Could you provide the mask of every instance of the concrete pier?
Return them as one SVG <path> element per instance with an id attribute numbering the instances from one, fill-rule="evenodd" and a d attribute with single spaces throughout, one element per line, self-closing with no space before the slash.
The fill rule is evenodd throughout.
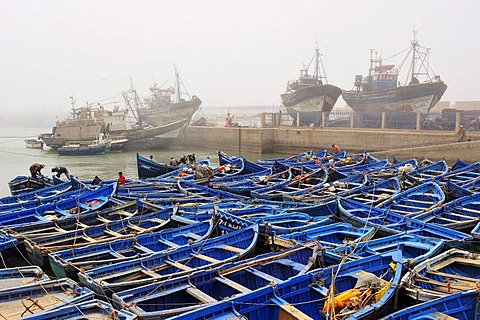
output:
<path id="1" fill-rule="evenodd" d="M 367 152 L 377 156 L 396 156 L 400 159 L 416 157 L 420 159 L 427 158 L 434 160 L 444 159 L 450 163 L 459 158 L 469 162 L 480 161 L 480 132 L 467 132 L 467 138 L 472 141 L 459 143 L 454 131 L 436 131 L 346 128 L 314 128 L 292 127 L 262 128 L 254 128 L 234 127 L 230 128 L 216 127 L 186 127 L 174 143 L 188 147 L 203 147 L 211 149 L 220 149 L 233 154 L 252 153 L 270 153 L 293 154 L 309 150 L 329 149 L 332 144 L 336 144 L 350 153 Z"/>

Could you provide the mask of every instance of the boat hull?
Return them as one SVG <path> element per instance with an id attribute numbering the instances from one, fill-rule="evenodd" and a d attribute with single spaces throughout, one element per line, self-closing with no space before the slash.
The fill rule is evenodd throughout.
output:
<path id="1" fill-rule="evenodd" d="M 403 112 L 415 112 L 426 113 L 436 105 L 443 95 L 448 86 L 442 81 L 437 82 L 424 83 L 389 89 L 366 92 L 358 91 L 343 91 L 342 96 L 346 103 L 356 112 L 382 112 L 386 111 Z"/>
<path id="2" fill-rule="evenodd" d="M 107 144 L 103 143 L 95 145 L 79 146 L 64 146 L 57 149 L 58 154 L 60 155 L 79 156 L 92 155 L 103 154 L 107 152 Z"/>
<path id="3" fill-rule="evenodd" d="M 162 126 L 168 123 L 176 121 L 179 119 L 186 119 L 187 124 L 193 115 L 198 109 L 202 102 L 198 97 L 195 97 L 191 100 L 187 101 L 183 101 L 176 103 L 165 105 L 154 106 L 147 108 L 140 108 L 137 110 L 140 119 L 149 125 L 154 126 Z"/>
<path id="4" fill-rule="evenodd" d="M 303 123 L 319 123 L 322 112 L 331 112 L 332 109 L 338 98 L 342 93 L 341 89 L 335 86 L 327 84 L 328 85 L 322 85 L 309 87 L 297 90 L 293 92 L 281 94 L 282 102 L 290 116 L 296 119 L 298 113 L 300 113 L 300 121 Z"/>
<path id="5" fill-rule="evenodd" d="M 43 149 L 44 142 L 39 140 L 31 139 L 27 139 L 25 140 L 26 148 L 37 149 Z"/>

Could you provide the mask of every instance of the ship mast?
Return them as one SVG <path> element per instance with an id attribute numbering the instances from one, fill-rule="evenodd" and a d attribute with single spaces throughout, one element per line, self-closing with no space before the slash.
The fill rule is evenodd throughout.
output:
<path id="1" fill-rule="evenodd" d="M 413 54 L 412 52 L 412 72 L 410 82 L 412 84 L 416 83 L 418 80 L 415 76 L 415 66 L 416 52 L 419 45 L 417 40 L 416 38 L 417 32 L 414 27 L 413 34 L 413 39 L 411 42 Z"/>
<path id="2" fill-rule="evenodd" d="M 173 102 L 177 103 L 179 102 L 181 97 L 180 88 L 180 79 L 178 70 L 174 64 L 175 78 L 175 101 Z"/>

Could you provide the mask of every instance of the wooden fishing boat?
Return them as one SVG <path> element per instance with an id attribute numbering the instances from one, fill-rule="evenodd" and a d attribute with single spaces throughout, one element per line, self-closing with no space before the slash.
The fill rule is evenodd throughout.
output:
<path id="1" fill-rule="evenodd" d="M 419 264 L 404 275 L 401 282 L 404 289 L 405 294 L 416 301 L 422 302 L 440 298 L 451 294 L 478 288 L 478 284 L 480 277 L 480 259 L 477 254 L 457 249 L 451 249 L 443 253 L 427 260 Z"/>
<path id="2" fill-rule="evenodd" d="M 87 188 L 82 188 L 80 189 L 67 191 L 58 193 L 54 195 L 46 197 L 41 197 L 43 198 L 38 197 L 34 199 L 5 204 L 0 204 L 0 214 L 11 212 L 20 211 L 28 209 L 34 208 L 43 204 L 53 203 L 56 202 L 74 197 L 77 197 L 91 190 Z"/>
<path id="3" fill-rule="evenodd" d="M 305 230 L 286 234 L 275 235 L 271 237 L 270 243 L 283 247 L 292 247 L 307 242 L 316 241 L 320 243 L 323 247 L 328 248 L 342 245 L 346 245 L 370 240 L 374 235 L 375 229 L 369 226 L 363 227 L 354 227 L 348 223 L 332 223 L 334 224 L 325 225 L 312 228 L 305 228 Z"/>
<path id="4" fill-rule="evenodd" d="M 248 198 L 237 194 L 235 194 L 224 191 L 213 189 L 205 186 L 201 186 L 191 182 L 179 180 L 177 183 L 178 189 L 183 192 L 184 195 L 189 196 L 199 197 L 206 198 L 214 198 L 226 200 L 237 200 L 246 199 Z"/>
<path id="5" fill-rule="evenodd" d="M 451 181 L 460 186 L 464 186 L 463 185 L 479 179 L 480 177 L 480 162 L 477 162 L 470 165 L 463 167 L 459 168 L 454 171 L 450 171 L 436 177 L 432 178 L 435 181 L 440 184 L 444 184 L 447 181 Z"/>
<path id="6" fill-rule="evenodd" d="M 243 318 L 250 319 L 318 319 L 323 320 L 330 319 L 329 314 L 334 306 L 340 319 L 371 319 L 385 315 L 388 311 L 394 297 L 401 276 L 402 268 L 399 262 L 400 252 L 365 258 L 313 271 L 306 274 L 293 277 L 286 281 L 232 297 L 226 300 L 214 303 L 199 309 L 184 313 L 172 319 L 182 320 L 227 319 Z M 356 296 L 361 306 L 359 309 L 351 309 L 343 308 L 338 304 L 345 295 Z M 328 290 L 332 283 L 340 294 L 334 297 Z M 371 283 L 367 284 L 366 278 L 374 279 Z"/>
<path id="7" fill-rule="evenodd" d="M 137 153 L 136 159 L 137 159 L 138 178 L 141 179 L 156 177 L 178 169 L 178 167 L 176 166 L 160 163 L 154 161 L 146 158 L 142 156 Z"/>
<path id="8" fill-rule="evenodd" d="M 84 226 L 84 228 L 77 228 L 54 235 L 39 237 L 25 239 L 24 243 L 29 259 L 34 263 L 41 266 L 48 262 L 48 254 L 54 252 L 61 250 L 78 248 L 90 245 L 111 242 L 116 240 L 130 237 L 149 232 L 153 232 L 166 227 L 170 221 L 171 210 L 167 208 L 139 215 L 135 215 L 120 220 L 112 221 L 104 220 L 104 224 L 89 226 Z"/>
<path id="9" fill-rule="evenodd" d="M 86 141 L 72 142 L 68 142 L 63 146 L 57 149 L 58 154 L 62 156 L 83 156 L 104 154 L 110 151 L 111 141 L 109 138 L 104 140 Z"/>
<path id="10" fill-rule="evenodd" d="M 431 239 L 412 234 L 398 234 L 377 239 L 373 239 L 368 241 L 356 243 L 351 245 L 334 248 L 329 248 L 328 253 L 339 255 L 339 258 L 346 259 L 350 261 L 374 255 L 379 255 L 400 250 L 402 257 L 402 264 L 411 267 L 430 258 L 443 250 L 445 243 L 444 241 L 436 239 Z"/>
<path id="11" fill-rule="evenodd" d="M 217 181 L 213 181 L 209 184 L 214 188 L 218 188 L 224 191 L 241 195 L 246 196 L 251 196 L 251 192 L 260 189 L 276 185 L 280 185 L 288 183 L 292 177 L 292 173 L 290 169 L 288 169 L 277 173 L 267 172 L 270 174 L 264 174 L 264 171 L 261 175 L 253 174 L 252 176 L 233 183 L 227 183 L 223 180 Z"/>
<path id="12" fill-rule="evenodd" d="M 413 217 L 417 215 L 431 210 L 442 205 L 445 200 L 445 194 L 439 185 L 434 182 L 427 182 L 394 195 L 390 198 L 378 205 L 379 208 L 387 208 L 393 212 L 403 214 L 410 217 Z"/>
<path id="13" fill-rule="evenodd" d="M 283 194 L 283 200 L 290 201 L 315 202 L 327 202 L 333 200 L 338 196 L 341 196 L 361 187 L 365 185 L 368 181 L 366 175 L 356 174 L 357 175 L 348 176 L 342 179 L 336 181 L 319 184 L 311 188 L 301 190 L 293 195 L 288 193 Z"/>
<path id="14" fill-rule="evenodd" d="M 112 221 L 116 221 L 138 215 L 145 214 L 159 210 L 163 208 L 145 202 L 139 199 L 126 204 L 116 204 L 112 207 L 78 215 L 73 215 L 57 220 L 38 221 L 34 223 L 12 226 L 1 229 L 1 232 L 7 235 L 12 236 L 21 241 L 26 238 L 33 239 L 39 237 L 54 236 L 74 230 L 80 230 L 90 226 L 101 225 Z"/>
<path id="15" fill-rule="evenodd" d="M 429 180 L 433 178 L 441 175 L 447 172 L 448 171 L 448 167 L 447 163 L 443 160 L 441 160 L 431 164 L 423 166 L 420 166 L 410 172 L 407 173 L 408 175 L 417 179 L 421 181 L 425 180 Z"/>
<path id="16" fill-rule="evenodd" d="M 16 250 L 15 249 L 17 246 L 18 241 L 15 238 L 7 236 L 3 234 L 0 234 L 0 253 L 3 255 L 7 255 L 12 252 Z"/>
<path id="17" fill-rule="evenodd" d="M 16 319 L 35 314 L 44 311 L 57 309 L 64 306 L 88 300 L 93 298 L 93 292 L 87 288 L 81 287 L 76 283 L 69 279 L 62 279 L 60 280 L 55 280 L 17 287 L 10 289 L 0 290 L 0 316 L 4 319 Z"/>
<path id="18" fill-rule="evenodd" d="M 75 214 L 79 214 L 91 212 L 100 209 L 109 204 L 109 198 L 113 196 L 116 187 L 116 183 L 104 185 L 98 189 L 89 191 L 83 194 L 78 197 L 61 200 L 56 203 L 52 203 L 41 205 L 37 207 L 16 212 L 5 213 L 0 216 L 0 225 L 3 227 L 12 227 L 10 226 L 32 223 L 39 221 L 46 221 L 56 219 L 61 219 Z"/>
<path id="19" fill-rule="evenodd" d="M 104 319 L 127 320 L 133 320 L 137 319 L 137 316 L 126 310 L 115 310 L 109 303 L 99 300 L 94 300 L 81 302 L 73 304 L 68 304 L 62 307 L 47 311 L 39 312 L 33 315 L 25 317 L 24 319 L 35 320 L 80 319 Z"/>
<path id="20" fill-rule="evenodd" d="M 164 230 L 116 240 L 102 243 L 92 244 L 82 247 L 75 247 L 50 253 L 48 255 L 51 267 L 56 276 L 60 278 L 67 277 L 75 279 L 79 270 L 87 270 L 110 264 L 128 260 L 135 258 L 145 257 L 161 251 L 173 249 L 183 245 L 190 244 L 204 240 L 212 234 L 214 227 L 212 220 L 208 221 Z"/>
<path id="21" fill-rule="evenodd" d="M 194 180 L 194 172 L 197 167 L 205 165 L 209 167 L 211 166 L 211 161 L 207 158 L 208 159 L 201 160 L 192 165 L 188 167 L 180 167 L 177 169 L 156 177 L 147 179 L 147 181 L 166 182 L 175 182 L 180 179 L 185 180 Z"/>
<path id="22" fill-rule="evenodd" d="M 86 286 L 98 293 L 109 295 L 113 293 L 146 284 L 165 280 L 170 278 L 177 277 L 197 271 L 216 266 L 245 257 L 251 253 L 255 247 L 258 235 L 258 225 L 243 226 L 238 230 L 221 236 L 190 245 L 185 245 L 169 251 L 157 253 L 147 257 L 130 260 L 89 270 L 78 274 L 80 281 Z M 223 222 L 230 227 L 233 221 Z"/>
<path id="23" fill-rule="evenodd" d="M 305 190 L 309 190 L 313 189 L 317 185 L 325 183 L 328 177 L 327 170 L 323 168 L 322 168 L 308 172 L 304 171 L 299 174 L 294 176 L 290 181 L 284 184 L 267 187 L 255 190 L 251 192 L 251 196 L 256 198 L 281 201 L 283 200 L 284 195 L 288 195 L 294 197 L 298 193 Z"/>
<path id="24" fill-rule="evenodd" d="M 7 290 L 13 288 L 32 284 L 36 283 L 49 281 L 50 279 L 42 270 L 39 266 L 23 266 L 21 267 L 0 269 L 0 290 Z"/>
<path id="25" fill-rule="evenodd" d="M 476 226 L 480 219 L 480 193 L 466 196 L 452 201 L 446 204 L 441 207 L 426 213 L 415 216 L 416 219 L 432 224 L 438 225 L 457 230 L 466 230 Z"/>
<path id="26" fill-rule="evenodd" d="M 182 277 L 127 290 L 114 294 L 112 298 L 114 305 L 119 308 L 125 308 L 136 314 L 142 319 L 162 319 L 196 309 L 230 297 L 250 292 L 263 287 L 280 283 L 294 276 L 304 274 L 318 265 L 317 256 L 321 248 L 312 244 L 306 246 L 296 247 L 284 252 L 276 252 L 264 254 L 247 260 L 231 263 L 214 270 L 201 271 Z"/>
<path id="27" fill-rule="evenodd" d="M 461 159 L 457 159 L 452 166 L 451 165 L 450 171 L 455 171 L 460 168 L 465 167 L 471 164 L 471 163 L 465 161 Z"/>
<path id="28" fill-rule="evenodd" d="M 473 320 L 479 318 L 478 309 L 478 292 L 475 290 L 469 290 L 447 295 L 438 299 L 428 301 L 408 307 L 388 315 L 381 320 L 439 320 L 443 319 L 448 320 Z"/>
<path id="29" fill-rule="evenodd" d="M 384 236 L 402 233 L 409 233 L 421 236 L 446 240 L 467 240 L 472 239 L 470 235 L 454 230 L 437 225 L 433 225 L 384 209 L 378 208 L 349 199 L 339 198 L 338 203 L 339 215 L 341 219 L 355 226 L 371 226 L 375 228 L 377 236 Z"/>
<path id="30" fill-rule="evenodd" d="M 367 183 L 367 185 L 356 188 L 346 192 L 342 194 L 343 198 L 351 199 L 370 205 L 377 205 L 386 200 L 390 198 L 401 191 L 400 183 L 397 177 L 393 177 L 385 180 L 377 180 L 371 181 L 374 183 Z"/>
<path id="31" fill-rule="evenodd" d="M 43 149 L 44 142 L 40 140 L 34 139 L 25 139 L 24 141 L 26 145 L 26 148 L 35 149 Z"/>
<path id="32" fill-rule="evenodd" d="M 54 180 L 48 177 L 43 177 L 40 179 L 35 179 L 30 177 L 24 176 L 17 176 L 9 181 L 8 185 L 12 196 L 16 196 L 19 195 L 47 187 L 54 186 Z"/>
<path id="33" fill-rule="evenodd" d="M 370 180 L 382 180 L 394 177 L 396 177 L 400 174 L 406 170 L 414 170 L 418 167 L 418 163 L 417 159 L 413 158 L 397 163 L 388 163 L 387 166 L 377 169 L 373 168 L 373 169 L 367 171 L 366 174 Z"/>
<path id="34" fill-rule="evenodd" d="M 69 191 L 73 189 L 78 189 L 85 186 L 81 184 L 81 182 L 77 180 L 73 177 L 70 178 L 72 179 L 52 186 L 40 189 L 34 190 L 33 191 L 14 196 L 6 196 L 0 198 L 0 204 L 5 204 L 14 203 L 31 200 L 38 198 L 42 199 L 43 198 L 57 195 L 57 194 Z"/>
<path id="35" fill-rule="evenodd" d="M 225 153 L 221 151 L 217 151 L 220 166 L 232 165 L 235 164 L 238 159 L 242 159 L 244 163 L 244 171 L 240 173 L 242 174 L 251 173 L 263 171 L 265 169 L 270 167 L 270 165 L 264 165 L 257 163 L 249 161 L 246 159 L 242 157 L 229 156 Z"/>

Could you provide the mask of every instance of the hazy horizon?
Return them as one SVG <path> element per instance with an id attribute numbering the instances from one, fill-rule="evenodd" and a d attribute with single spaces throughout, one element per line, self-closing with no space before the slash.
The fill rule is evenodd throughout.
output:
<path id="1" fill-rule="evenodd" d="M 403 1 L 399 2 L 371 1 L 263 1 L 259 2 L 191 1 L 170 2 L 154 1 L 91 1 L 75 2 L 53 1 L 14 1 L 0 0 L 0 8 L 4 13 L 0 35 L 2 43 L 0 65 L 3 72 L 0 78 L 3 95 L 3 115 L 7 122 L 22 119 L 47 124 L 68 116 L 70 108 L 69 97 L 73 95 L 79 106 L 91 102 L 123 100 L 119 92 L 129 89 L 131 80 L 141 96 L 149 95 L 148 88 L 154 84 L 172 86 L 175 63 L 190 94 L 201 97 L 203 109 L 222 106 L 264 106 L 277 108 L 281 105 L 280 97 L 288 80 L 296 78 L 302 64 L 309 62 L 317 42 L 321 52 L 329 82 L 345 89 L 352 89 L 355 74 L 366 74 L 369 64 L 369 48 L 377 48 L 385 58 L 410 46 L 414 25 L 420 45 L 431 48 L 431 63 L 434 70 L 449 86 L 442 100 L 455 101 L 480 100 L 476 90 L 478 69 L 479 38 L 476 33 L 480 26 L 476 13 L 480 7 L 478 1 Z M 391 62 L 399 65 L 403 60 L 399 55 Z M 338 105 L 343 106 L 344 102 L 339 100 Z"/>

